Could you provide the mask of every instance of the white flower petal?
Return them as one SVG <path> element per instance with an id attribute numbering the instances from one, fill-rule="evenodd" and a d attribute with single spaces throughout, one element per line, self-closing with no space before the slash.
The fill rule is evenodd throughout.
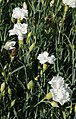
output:
<path id="1" fill-rule="evenodd" d="M 47 60 L 40 60 L 40 63 L 43 64 L 47 62 Z"/>
<path id="2" fill-rule="evenodd" d="M 28 10 L 27 10 L 23 8 L 22 7 L 21 11 L 23 15 L 23 19 L 24 17 L 26 19 L 28 16 Z"/>
<path id="3" fill-rule="evenodd" d="M 68 7 L 76 8 L 76 0 L 63 0 L 63 2 L 64 4 L 70 6 Z"/>
<path id="4" fill-rule="evenodd" d="M 25 19 L 28 17 L 28 10 L 24 8 L 27 6 L 23 5 L 23 8 L 17 7 L 13 9 L 12 17 L 16 19 L 22 19 L 20 20 Z"/>
<path id="5" fill-rule="evenodd" d="M 39 55 L 37 58 L 40 62 L 42 64 L 46 63 L 47 62 L 51 64 L 53 64 L 55 60 L 55 56 L 53 55 L 50 57 L 47 56 L 49 55 L 47 51 L 45 51 L 40 54 Z"/>
<path id="6" fill-rule="evenodd" d="M 51 81 L 50 81 L 47 83 L 51 84 Z"/>
<path id="7" fill-rule="evenodd" d="M 15 48 L 14 45 L 15 47 L 16 43 L 15 41 L 7 41 L 4 46 L 4 49 L 9 50 L 11 50 Z"/>
<path id="8" fill-rule="evenodd" d="M 64 89 L 66 88 L 61 88 L 57 90 L 55 89 L 51 89 L 52 94 L 53 96 L 53 100 L 58 102 L 62 105 L 68 101 L 70 101 L 71 97 L 70 99 L 70 95 L 69 92 Z"/>
<path id="9" fill-rule="evenodd" d="M 13 12 L 12 17 L 17 19 L 18 18 L 19 19 L 21 14 L 20 9 L 20 7 L 17 7 L 13 9 Z"/>
<path id="10" fill-rule="evenodd" d="M 49 52 L 45 51 L 44 50 L 43 55 L 46 59 L 47 58 L 49 54 L 47 53 Z"/>
<path id="11" fill-rule="evenodd" d="M 62 105 L 67 102 L 71 100 L 71 96 L 72 92 L 70 88 L 69 88 L 67 83 L 66 85 L 63 79 L 65 79 L 60 76 L 56 76 L 58 77 L 54 76 L 51 81 L 50 81 L 47 83 L 51 84 L 52 88 L 51 91 L 53 96 L 53 100 L 58 102 Z"/>
<path id="12" fill-rule="evenodd" d="M 28 25 L 24 23 L 23 24 L 19 23 L 15 24 L 14 23 L 14 28 L 10 30 L 9 31 L 9 36 L 13 35 L 17 35 L 19 40 L 23 39 L 24 37 L 27 33 L 27 29 Z M 22 39 L 19 39 L 20 38 Z"/>
<path id="13" fill-rule="evenodd" d="M 54 55 L 50 55 L 52 56 L 48 57 L 48 63 L 53 64 L 54 64 L 54 63 L 56 59 Z"/>
<path id="14" fill-rule="evenodd" d="M 57 89 L 64 86 L 64 80 L 62 79 L 65 79 L 60 76 L 54 76 L 51 81 L 47 82 L 50 84 L 51 84 L 52 87 Z"/>

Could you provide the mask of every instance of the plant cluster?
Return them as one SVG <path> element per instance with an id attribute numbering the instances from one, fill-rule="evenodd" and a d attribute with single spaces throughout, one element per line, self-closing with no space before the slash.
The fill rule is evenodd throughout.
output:
<path id="1" fill-rule="evenodd" d="M 75 42 L 76 34 L 76 0 L 28 0 L 16 1 L 6 0 L 8 1 L 2 0 L 0 2 L 1 5 L 0 10 L 0 118 L 3 119 L 76 119 L 76 40 Z"/>

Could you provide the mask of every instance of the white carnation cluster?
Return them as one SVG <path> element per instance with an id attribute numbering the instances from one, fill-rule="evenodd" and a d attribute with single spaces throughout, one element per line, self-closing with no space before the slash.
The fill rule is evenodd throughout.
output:
<path id="1" fill-rule="evenodd" d="M 27 19 L 28 15 L 28 12 L 26 3 L 24 1 L 23 6 L 22 8 L 18 7 L 17 7 L 13 9 L 12 18 L 17 19 L 17 23 L 15 23 L 13 29 L 9 30 L 9 36 L 16 35 L 18 36 L 18 41 L 22 41 L 23 43 L 23 37 L 24 39 L 27 33 L 28 24 L 24 23 L 21 23 L 21 20 L 26 19 Z M 15 48 L 16 42 L 14 41 L 7 41 L 4 46 L 4 49 L 9 50 L 13 50 Z M 20 19 L 20 23 L 19 21 Z"/>
<path id="2" fill-rule="evenodd" d="M 60 76 L 54 76 L 51 81 L 47 82 L 50 84 L 51 84 L 52 89 L 50 91 L 52 92 L 53 100 L 60 103 L 61 105 L 65 105 L 63 104 L 71 100 L 71 90 L 68 86 L 68 84 L 65 84 L 64 80 L 65 79 Z"/>
<path id="3" fill-rule="evenodd" d="M 13 9 L 12 18 L 13 18 L 17 19 L 17 23 L 15 24 L 14 25 L 13 29 L 9 30 L 9 36 L 13 35 L 17 35 L 18 37 L 19 42 L 20 40 L 23 41 L 23 37 L 24 39 L 27 33 L 27 30 L 28 24 L 24 23 L 21 23 L 21 20 L 26 19 L 27 19 L 28 15 L 28 12 L 26 3 L 24 1 L 23 6 L 22 8 L 18 7 L 17 7 Z"/>

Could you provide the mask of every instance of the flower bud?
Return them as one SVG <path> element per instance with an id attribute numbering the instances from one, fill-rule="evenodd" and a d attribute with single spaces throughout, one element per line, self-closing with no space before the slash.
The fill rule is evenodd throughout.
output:
<path id="1" fill-rule="evenodd" d="M 4 81 L 1 85 L 1 92 L 3 92 L 5 88 L 5 83 Z"/>
<path id="2" fill-rule="evenodd" d="M 42 4 L 43 6 L 44 4 L 44 0 L 41 0 Z"/>
<path id="3" fill-rule="evenodd" d="M 11 103 L 11 107 L 13 107 L 15 104 L 16 99 L 14 99 Z"/>
<path id="4" fill-rule="evenodd" d="M 44 73 L 47 68 L 47 64 L 43 64 L 43 71 Z"/>
<path id="5" fill-rule="evenodd" d="M 27 43 L 32 34 L 32 32 L 29 32 L 27 37 L 26 41 Z"/>
<path id="6" fill-rule="evenodd" d="M 51 107 L 59 107 L 57 102 L 53 101 L 52 101 L 49 103 L 53 106 Z"/>
<path id="7" fill-rule="evenodd" d="M 29 51 L 30 53 L 33 49 L 35 45 L 35 43 L 34 43 L 29 47 Z"/>
<path id="8" fill-rule="evenodd" d="M 67 12 L 69 7 L 66 5 L 65 4 L 64 13 L 66 13 Z"/>
<path id="9" fill-rule="evenodd" d="M 11 95 L 11 90 L 9 86 L 8 89 L 8 94 Z"/>
<path id="10" fill-rule="evenodd" d="M 33 88 L 34 86 L 34 82 L 31 80 L 27 85 L 27 89 L 29 90 Z"/>
<path id="11" fill-rule="evenodd" d="M 26 11 L 27 9 L 27 5 L 25 1 L 23 4 L 23 7 Z"/>
<path id="12" fill-rule="evenodd" d="M 46 95 L 44 98 L 44 99 L 48 99 L 48 100 L 52 98 L 52 94 L 51 91 L 47 94 Z"/>
<path id="13" fill-rule="evenodd" d="M 4 67 L 4 71 L 7 67 L 7 66 L 6 64 Z"/>
<path id="14" fill-rule="evenodd" d="M 3 71 L 2 74 L 3 78 L 5 75 Z"/>
<path id="15" fill-rule="evenodd" d="M 35 80 L 37 81 L 39 77 L 39 74 L 36 78 L 35 76 Z"/>
<path id="16" fill-rule="evenodd" d="M 2 1 L 4 0 L 0 0 L 0 4 Z"/>
<path id="17" fill-rule="evenodd" d="M 76 103 L 74 109 L 76 115 Z"/>
<path id="18" fill-rule="evenodd" d="M 4 98 L 5 94 L 5 89 L 1 94 L 1 96 L 3 96 Z"/>

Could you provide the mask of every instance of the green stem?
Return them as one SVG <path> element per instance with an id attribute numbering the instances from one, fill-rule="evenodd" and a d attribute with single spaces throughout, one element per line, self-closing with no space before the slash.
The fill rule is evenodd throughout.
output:
<path id="1" fill-rule="evenodd" d="M 75 78 L 75 67 L 74 69 L 75 61 L 75 52 L 74 45 L 72 45 L 72 85 L 73 85 L 75 81 L 74 82 Z"/>
<path id="2" fill-rule="evenodd" d="M 66 115 L 65 111 L 62 111 L 63 117 L 63 119 L 66 119 Z"/>

